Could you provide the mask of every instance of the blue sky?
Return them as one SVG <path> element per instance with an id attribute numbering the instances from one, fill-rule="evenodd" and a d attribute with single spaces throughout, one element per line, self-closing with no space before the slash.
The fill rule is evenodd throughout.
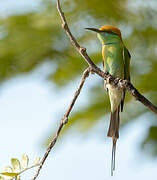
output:
<path id="1" fill-rule="evenodd" d="M 41 180 L 55 179 L 60 180 L 73 180 L 88 179 L 93 180 L 97 179 L 102 180 L 106 179 L 119 180 L 123 179 L 132 180 L 132 178 L 145 180 L 149 178 L 153 179 L 157 177 L 156 172 L 156 160 L 153 161 L 144 155 L 140 150 L 139 145 L 142 139 L 141 134 L 144 135 L 145 130 L 149 124 L 148 120 L 143 121 L 141 120 L 147 116 L 143 116 L 133 123 L 128 125 L 121 130 L 121 136 L 118 143 L 116 158 L 116 171 L 114 177 L 110 177 L 111 149 L 111 139 L 106 138 L 105 133 L 106 129 L 102 120 L 93 130 L 86 134 L 74 134 L 72 130 L 64 137 L 60 143 L 57 143 L 55 147 L 45 164 L 38 179 Z M 0 138 L 1 145 L 0 164 L 0 169 L 9 164 L 10 158 L 15 157 L 20 158 L 22 153 L 28 154 L 30 158 L 30 161 L 39 156 L 42 157 L 45 150 L 42 146 L 42 142 L 48 134 L 49 130 L 59 124 L 58 119 L 58 114 L 62 115 L 63 111 L 67 106 L 71 100 L 71 91 L 75 92 L 76 85 L 72 85 L 72 87 L 64 92 L 60 91 L 59 93 L 56 92 L 53 84 L 45 80 L 46 75 L 45 70 L 49 73 L 50 64 L 45 64 L 37 69 L 29 75 L 20 76 L 8 81 L 1 86 L 0 93 L 1 137 Z M 9 15 L 16 12 L 21 12 L 22 9 L 27 10 L 35 10 L 38 6 L 37 1 L 29 0 L 21 0 L 17 2 L 16 0 L 1 0 L 0 15 Z M 28 173 L 26 172 L 23 179 L 31 179 L 34 172 L 34 169 Z M 79 103 L 83 100 L 86 93 L 84 90 L 78 102 Z M 141 127 L 141 121 L 145 123 Z"/>
<path id="2" fill-rule="evenodd" d="M 15 13 L 25 12 L 27 11 L 38 10 L 36 9 L 40 6 L 39 5 L 40 0 L 19 0 L 21 1 L 13 0 L 1 0 L 0 12 L 0 16 L 4 16 L 9 15 Z"/>

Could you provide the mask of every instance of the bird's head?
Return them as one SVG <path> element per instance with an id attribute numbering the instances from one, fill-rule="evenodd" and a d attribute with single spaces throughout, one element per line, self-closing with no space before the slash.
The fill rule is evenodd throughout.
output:
<path id="1" fill-rule="evenodd" d="M 113 40 L 116 41 L 122 41 L 121 31 L 116 27 L 108 25 L 105 25 L 98 29 L 94 28 L 86 28 L 86 29 L 96 32 L 100 41 L 103 43 L 106 42 L 112 42 Z"/>

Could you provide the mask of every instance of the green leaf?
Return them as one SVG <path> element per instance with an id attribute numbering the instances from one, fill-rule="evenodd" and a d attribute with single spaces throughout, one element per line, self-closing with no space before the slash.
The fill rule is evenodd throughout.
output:
<path id="1" fill-rule="evenodd" d="M 41 157 L 38 157 L 35 159 L 33 164 L 35 165 L 39 164 L 40 158 Z"/>
<path id="2" fill-rule="evenodd" d="M 14 177 L 18 176 L 19 174 L 20 173 L 8 172 L 1 172 L 0 174 L 5 176 Z"/>
<path id="3" fill-rule="evenodd" d="M 13 172 L 20 172 L 21 171 L 21 167 L 20 162 L 18 159 L 14 158 L 13 159 L 12 157 L 11 162 L 13 168 Z"/>
<path id="4" fill-rule="evenodd" d="M 26 168 L 28 167 L 29 157 L 27 155 L 23 154 L 21 160 L 21 168 L 25 169 Z"/>

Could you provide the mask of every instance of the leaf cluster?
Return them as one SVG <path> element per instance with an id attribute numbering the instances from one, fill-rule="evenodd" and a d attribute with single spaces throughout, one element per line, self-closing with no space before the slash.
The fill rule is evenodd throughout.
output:
<path id="1" fill-rule="evenodd" d="M 36 158 L 32 165 L 30 166 L 28 166 L 29 162 L 29 157 L 27 155 L 23 154 L 21 158 L 21 161 L 16 158 L 11 158 L 11 166 L 7 166 L 3 169 L 2 173 L 1 171 L 0 174 L 3 176 L 0 176 L 0 180 L 20 180 L 21 178 L 21 174 L 28 170 L 33 168 L 37 166 L 39 166 L 39 164 L 40 158 Z"/>

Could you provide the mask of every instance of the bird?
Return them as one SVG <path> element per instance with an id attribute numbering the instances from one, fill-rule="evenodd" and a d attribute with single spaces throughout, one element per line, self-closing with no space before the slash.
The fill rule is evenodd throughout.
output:
<path id="1" fill-rule="evenodd" d="M 87 28 L 85 29 L 93 31 L 97 33 L 97 36 L 101 43 L 102 47 L 103 70 L 105 72 L 109 73 L 115 78 L 125 79 L 129 81 L 130 81 L 130 62 L 131 56 L 122 39 L 122 34 L 119 28 L 109 25 L 104 25 L 98 29 L 96 28 Z M 104 83 L 104 87 L 107 91 L 109 95 L 111 109 L 110 118 L 110 123 L 108 131 L 107 136 L 112 138 L 113 145 L 112 146 L 111 170 L 111 176 L 113 176 L 113 172 L 115 171 L 115 162 L 116 146 L 117 140 L 119 137 L 120 115 L 119 115 L 121 110 L 122 113 L 123 109 L 125 96 L 125 91 L 124 89 L 120 89 L 110 84 L 106 84 L 105 80 Z"/>

